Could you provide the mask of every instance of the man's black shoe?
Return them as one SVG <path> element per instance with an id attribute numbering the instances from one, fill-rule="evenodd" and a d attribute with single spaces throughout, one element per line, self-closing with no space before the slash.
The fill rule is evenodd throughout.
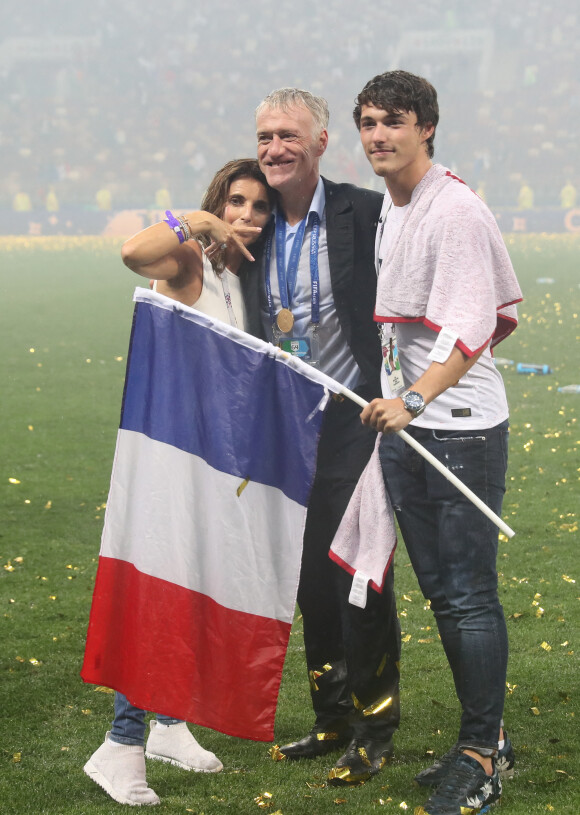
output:
<path id="1" fill-rule="evenodd" d="M 364 783 L 379 772 L 393 753 L 393 746 L 392 739 L 386 740 L 381 740 L 358 738 L 354 738 L 349 744 L 346 752 L 329 772 L 328 783 L 334 786 L 356 786 Z"/>
<path id="2" fill-rule="evenodd" d="M 348 742 L 350 734 L 344 730 L 330 730 L 322 731 L 314 727 L 309 734 L 300 740 L 278 747 L 276 746 L 269 751 L 274 760 L 292 759 L 310 759 L 325 755 L 341 747 Z"/>
<path id="3" fill-rule="evenodd" d="M 443 755 L 435 761 L 433 765 L 419 772 L 415 777 L 415 783 L 420 786 L 438 786 L 445 778 L 451 766 L 455 760 L 462 752 L 459 746 L 459 742 L 457 742 Z"/>
<path id="4" fill-rule="evenodd" d="M 488 776 L 479 762 L 474 758 L 465 754 L 460 754 L 451 764 L 444 780 L 423 806 L 415 809 L 416 815 L 474 815 L 488 811 L 489 807 L 501 798 L 502 787 L 498 772 L 495 768 L 492 776 Z"/>
<path id="5" fill-rule="evenodd" d="M 462 752 L 459 747 L 459 741 L 452 746 L 450 750 L 434 762 L 432 766 L 418 773 L 415 777 L 415 783 L 420 786 L 430 786 L 437 787 L 445 778 L 451 766 L 457 757 Z M 515 756 L 512 744 L 505 730 L 504 731 L 504 746 L 499 750 L 497 755 L 494 759 L 494 763 L 497 770 L 502 781 L 513 777 L 514 773 Z"/>

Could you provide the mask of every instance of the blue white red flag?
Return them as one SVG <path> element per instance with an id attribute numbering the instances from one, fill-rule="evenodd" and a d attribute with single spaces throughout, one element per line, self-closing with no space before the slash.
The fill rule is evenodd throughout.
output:
<path id="1" fill-rule="evenodd" d="M 124 397 L 82 672 L 83 680 L 119 690 L 137 707 L 193 722 L 235 736 L 259 740 L 273 740 L 275 709 L 296 601 L 306 509 L 313 480 L 320 426 L 331 380 L 264 343 L 154 292 L 137 288 Z"/>

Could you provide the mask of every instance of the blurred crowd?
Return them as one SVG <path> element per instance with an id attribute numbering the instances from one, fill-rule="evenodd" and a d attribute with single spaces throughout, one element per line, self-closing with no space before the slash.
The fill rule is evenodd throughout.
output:
<path id="1" fill-rule="evenodd" d="M 263 96 L 276 87 L 296 85 L 327 97 L 331 111 L 331 143 L 321 169 L 331 178 L 380 188 L 361 151 L 351 115 L 355 95 L 372 75 L 398 66 L 428 77 L 439 91 L 442 119 L 435 142 L 436 159 L 451 167 L 495 207 L 574 207 L 580 178 L 580 154 L 576 145 L 580 124 L 580 8 L 575 0 L 563 0 L 547 5 L 536 0 L 489 0 L 485 4 L 451 0 L 421 0 L 405 6 L 389 0 L 376 4 L 328 0 L 322 5 L 299 0 L 269 4 L 254 0 L 239 5 L 226 0 L 201 5 L 180 0 L 163 5 L 137 0 L 93 0 L 88 6 L 60 0 L 37 0 L 35 15 L 28 14 L 28 6 L 13 3 L 0 33 L 0 209 L 53 209 L 79 207 L 99 209 L 187 207 L 198 201 L 213 172 L 229 158 L 255 154 L 253 111 Z"/>

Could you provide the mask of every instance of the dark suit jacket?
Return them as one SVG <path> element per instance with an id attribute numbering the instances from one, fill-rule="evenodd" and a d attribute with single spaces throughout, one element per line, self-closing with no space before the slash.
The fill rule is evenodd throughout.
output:
<path id="1" fill-rule="evenodd" d="M 376 275 L 374 259 L 375 234 L 383 198 L 380 193 L 363 189 L 347 183 L 338 184 L 323 179 L 325 189 L 327 238 L 331 281 L 334 301 L 342 331 L 362 374 L 364 382 L 370 389 L 369 395 L 380 396 L 380 378 L 381 350 L 377 327 L 373 319 L 376 294 Z M 252 251 L 257 260 L 255 264 L 245 263 L 240 272 L 240 277 L 248 314 L 250 333 L 264 337 L 260 314 L 261 253 Z"/>

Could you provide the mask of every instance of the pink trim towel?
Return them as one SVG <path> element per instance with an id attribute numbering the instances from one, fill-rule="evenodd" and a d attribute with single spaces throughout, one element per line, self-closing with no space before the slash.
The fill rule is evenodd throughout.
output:
<path id="1" fill-rule="evenodd" d="M 357 571 L 368 577 L 372 588 L 377 592 L 382 593 L 385 576 L 393 556 L 397 541 L 392 507 L 385 486 L 378 453 L 378 446 L 382 434 L 378 434 L 374 451 L 358 482 L 331 546 L 329 556 L 353 576 Z"/>
<path id="2" fill-rule="evenodd" d="M 375 319 L 381 322 L 420 321 L 436 331 L 445 328 L 458 335 L 458 346 L 470 356 L 491 342 L 492 347 L 503 339 L 517 326 L 516 303 L 522 300 L 522 294 L 500 232 L 492 213 L 474 192 L 442 165 L 434 164 L 415 188 L 397 240 L 389 248 L 381 266 L 378 283 Z"/>

